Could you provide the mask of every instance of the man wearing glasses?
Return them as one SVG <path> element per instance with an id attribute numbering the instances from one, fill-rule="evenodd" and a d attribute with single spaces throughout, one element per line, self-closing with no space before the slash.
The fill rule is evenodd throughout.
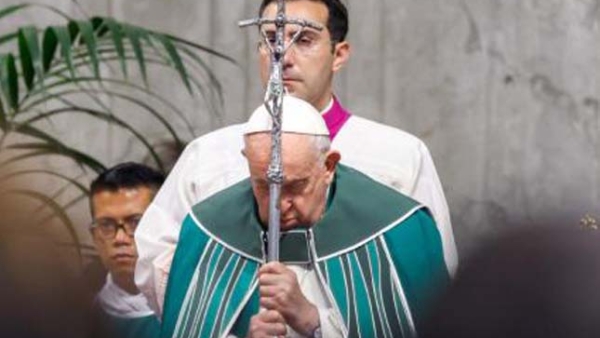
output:
<path id="1" fill-rule="evenodd" d="M 118 165 L 103 172 L 92 182 L 90 205 L 93 219 L 91 229 L 94 243 L 103 265 L 108 271 L 105 285 L 97 295 L 95 305 L 99 319 L 98 329 L 111 337 L 135 337 L 146 338 L 159 337 L 159 323 L 154 313 L 148 306 L 146 299 L 139 291 L 134 282 L 134 270 L 138 255 L 133 236 L 140 219 L 164 180 L 164 175 L 144 165 L 129 162 Z"/>

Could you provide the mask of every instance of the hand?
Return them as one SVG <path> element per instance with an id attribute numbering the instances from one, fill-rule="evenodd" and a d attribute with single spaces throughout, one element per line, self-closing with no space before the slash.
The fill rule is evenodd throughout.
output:
<path id="1" fill-rule="evenodd" d="M 270 338 L 274 337 L 285 336 L 287 332 L 286 324 L 283 316 L 276 311 L 270 310 L 266 310 L 259 313 L 251 318 L 247 338 L 259 338 L 266 337 Z"/>
<path id="2" fill-rule="evenodd" d="M 314 330 L 319 326 L 319 316 L 318 309 L 303 296 L 295 273 L 279 262 L 270 262 L 261 267 L 259 271 L 259 282 L 260 304 L 264 309 L 277 311 L 283 317 L 285 322 L 297 332 L 305 336 L 310 336 Z"/>

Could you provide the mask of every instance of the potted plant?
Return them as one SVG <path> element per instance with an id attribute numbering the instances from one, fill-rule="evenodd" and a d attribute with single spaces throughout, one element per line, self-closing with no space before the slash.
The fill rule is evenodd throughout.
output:
<path id="1" fill-rule="evenodd" d="M 216 111 L 222 102 L 220 84 L 203 58 L 208 55 L 230 62 L 234 61 L 218 52 L 178 37 L 122 22 L 106 17 L 94 17 L 81 20 L 73 18 L 55 8 L 41 5 L 21 4 L 0 9 L 0 20 L 32 8 L 40 8 L 61 17 L 65 23 L 43 28 L 24 26 L 0 36 L 0 48 L 9 52 L 0 53 L 0 187 L 3 193 L 14 194 L 35 200 L 40 204 L 34 211 L 41 225 L 51 220 L 57 221 L 66 228 L 80 255 L 82 247 L 77 227 L 69 215 L 70 208 L 89 195 L 86 178 L 89 173 L 99 173 L 106 167 L 100 158 L 68 141 L 64 134 L 53 132 L 52 124 L 65 121 L 65 115 L 88 119 L 92 123 L 109 124 L 131 135 L 138 146 L 144 149 L 158 169 L 165 170 L 166 166 L 151 139 L 122 112 L 114 110 L 110 102 L 119 101 L 128 104 L 164 130 L 169 142 L 177 149 L 183 149 L 184 141 L 171 117 L 177 117 L 179 124 L 192 129 L 183 112 L 170 100 L 149 84 L 149 74 L 156 69 L 171 71 L 190 95 L 201 95 L 211 110 Z M 44 159 L 62 157 L 77 165 L 78 172 L 65 172 L 45 165 Z M 44 183 L 11 188 L 6 183 L 22 177 L 28 181 L 45 182 L 52 179 L 54 183 L 49 187 Z M 139 76 L 131 77 L 132 71 Z"/>

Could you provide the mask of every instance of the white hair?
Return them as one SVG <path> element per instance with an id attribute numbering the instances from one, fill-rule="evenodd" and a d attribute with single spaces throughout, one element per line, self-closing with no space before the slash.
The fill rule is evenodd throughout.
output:
<path id="1" fill-rule="evenodd" d="M 323 166 L 325 163 L 325 157 L 331 147 L 331 142 L 329 136 L 317 135 L 312 135 L 312 141 L 315 148 L 315 151 L 318 155 L 318 161 L 319 165 Z"/>

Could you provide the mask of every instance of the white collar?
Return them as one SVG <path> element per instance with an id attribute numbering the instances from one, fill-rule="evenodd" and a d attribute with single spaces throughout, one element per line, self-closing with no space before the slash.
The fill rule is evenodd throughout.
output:
<path id="1" fill-rule="evenodd" d="M 145 317 L 145 316 L 154 315 L 154 313 L 149 307 L 146 299 L 142 293 L 133 295 L 124 290 L 115 283 L 110 273 L 107 276 L 106 282 L 101 290 L 96 297 L 96 301 L 105 312 L 113 316 L 130 318 Z"/>

